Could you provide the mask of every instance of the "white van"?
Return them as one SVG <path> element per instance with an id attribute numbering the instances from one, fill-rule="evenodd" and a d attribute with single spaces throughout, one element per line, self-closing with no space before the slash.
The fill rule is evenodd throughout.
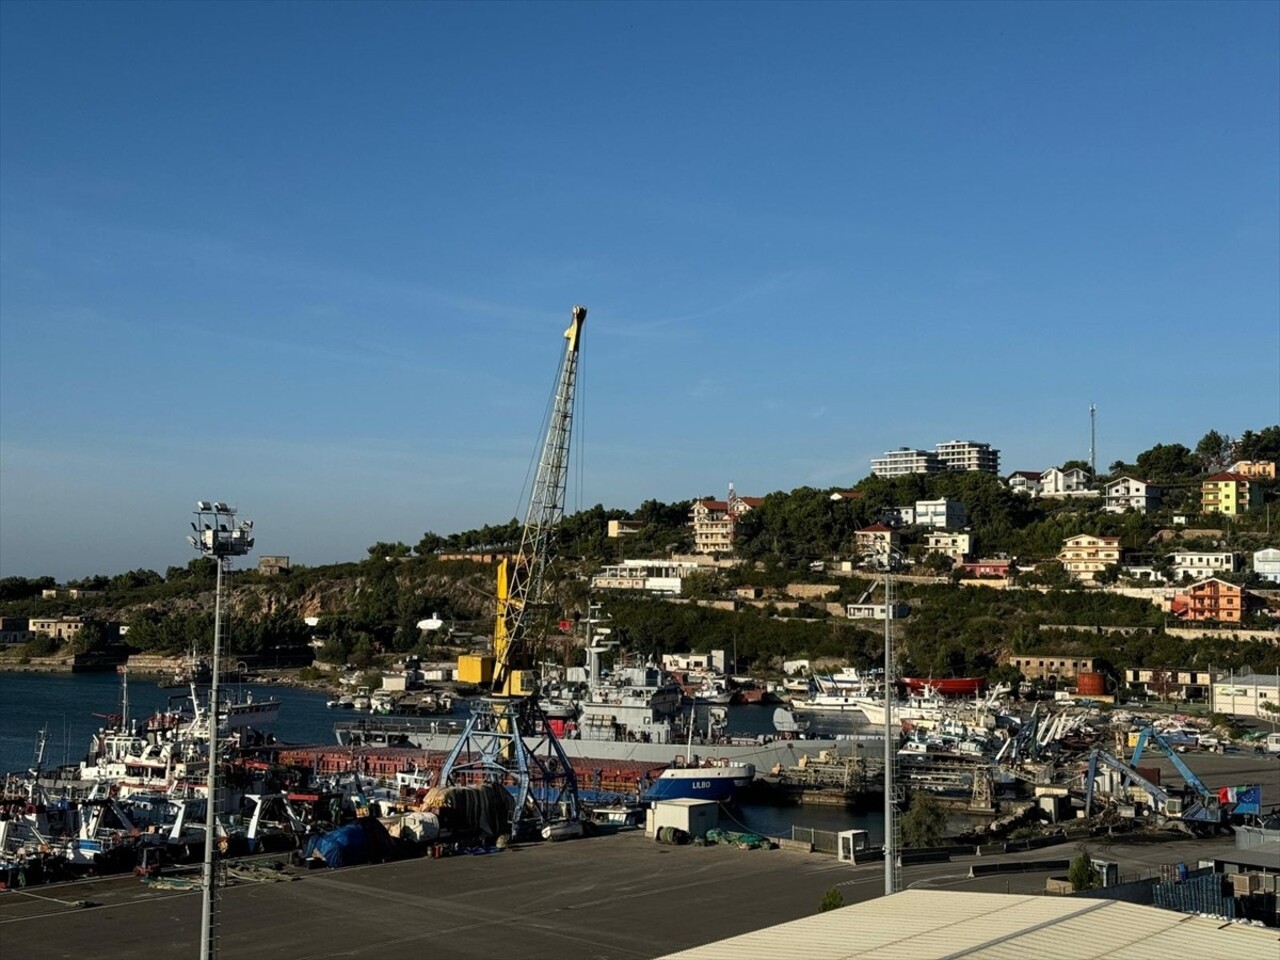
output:
<path id="1" fill-rule="evenodd" d="M 1268 754 L 1280 754 L 1280 732 L 1268 734 L 1265 744 L 1265 749 Z"/>

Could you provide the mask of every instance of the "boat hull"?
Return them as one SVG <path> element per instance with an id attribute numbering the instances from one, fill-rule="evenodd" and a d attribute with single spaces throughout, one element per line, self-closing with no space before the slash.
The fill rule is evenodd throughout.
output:
<path id="1" fill-rule="evenodd" d="M 781 736 L 761 741 L 706 744 L 693 742 L 692 754 L 740 763 L 752 763 L 759 769 L 770 769 L 778 765 L 785 767 L 797 766 L 802 755 L 816 759 L 824 750 L 837 750 L 840 742 L 834 738 L 799 739 L 794 736 Z M 579 760 L 602 763 L 636 762 L 655 767 L 665 767 L 684 759 L 688 746 L 676 743 L 660 744 L 631 741 L 561 738 L 558 743 L 571 762 Z M 360 728 L 336 727 L 337 741 L 341 746 L 353 746 L 351 732 L 361 732 L 363 746 L 400 746 L 447 753 L 456 743 L 460 731 L 431 730 L 429 725 L 420 729 L 407 725 L 396 725 L 393 741 L 376 742 L 371 735 L 377 727 L 369 725 Z M 540 738 L 525 738 L 531 749 L 536 747 Z M 846 742 L 845 751 L 850 749 Z"/>
<path id="2" fill-rule="evenodd" d="M 657 801 L 689 799 L 730 802 L 754 780 L 755 768 L 750 764 L 731 764 L 726 766 L 701 768 L 668 769 L 661 774 L 643 796 L 644 801 Z"/>

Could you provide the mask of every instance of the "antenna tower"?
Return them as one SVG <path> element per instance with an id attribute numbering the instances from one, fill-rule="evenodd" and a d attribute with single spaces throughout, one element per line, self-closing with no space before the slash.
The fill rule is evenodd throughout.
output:
<path id="1" fill-rule="evenodd" d="M 1096 404 L 1091 403 L 1089 408 L 1091 425 L 1090 450 L 1090 459 L 1091 481 L 1096 479 L 1097 475 L 1096 464 Z"/>

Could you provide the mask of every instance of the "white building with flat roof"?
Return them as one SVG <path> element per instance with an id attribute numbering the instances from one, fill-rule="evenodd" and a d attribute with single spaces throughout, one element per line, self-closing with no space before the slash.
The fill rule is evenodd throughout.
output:
<path id="1" fill-rule="evenodd" d="M 886 452 L 881 458 L 873 458 L 871 462 L 871 472 L 872 476 L 890 477 L 943 472 L 946 468 L 936 454 L 926 450 L 903 447 L 897 450 Z"/>
<path id="2" fill-rule="evenodd" d="M 1275 722 L 1280 720 L 1280 679 L 1274 674 L 1251 674 L 1219 676 L 1212 684 L 1211 711 L 1238 717 L 1251 717 Z"/>
<path id="3" fill-rule="evenodd" d="M 1173 555 L 1173 574 L 1176 579 L 1187 575 L 1196 580 L 1215 577 L 1224 572 L 1235 572 L 1237 568 L 1237 558 L 1234 553 L 1226 552 L 1177 551 Z"/>
<path id="4" fill-rule="evenodd" d="M 999 450 L 992 448 L 990 444 L 970 441 L 953 440 L 935 445 L 935 452 L 948 470 L 999 474 Z"/>
<path id="5" fill-rule="evenodd" d="M 666 559 L 627 559 L 618 564 L 604 566 L 591 580 L 591 589 L 630 590 L 677 596 L 681 594 L 683 578 L 700 569 L 701 565 L 693 561 L 677 561 Z"/>
<path id="6" fill-rule="evenodd" d="M 871 475 L 889 477 L 923 473 L 935 473 L 947 471 L 977 471 L 999 474 L 999 452 L 988 444 L 969 441 L 955 440 L 937 444 L 933 451 L 906 447 L 886 452 L 882 457 L 871 459 Z"/>
<path id="7" fill-rule="evenodd" d="M 937 529 L 956 530 L 964 528 L 967 523 L 967 515 L 963 503 L 945 498 L 935 500 L 917 501 L 915 505 L 915 524 Z"/>

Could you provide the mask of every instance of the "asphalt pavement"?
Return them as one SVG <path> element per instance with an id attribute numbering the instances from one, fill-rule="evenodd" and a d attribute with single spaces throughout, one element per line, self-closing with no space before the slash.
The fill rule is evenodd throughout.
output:
<path id="1" fill-rule="evenodd" d="M 225 960 L 320 960 L 324 958 L 386 958 L 397 955 L 428 956 L 445 960 L 495 957 L 567 960 L 636 960 L 661 955 L 816 913 L 825 892 L 836 887 L 848 904 L 883 895 L 883 865 L 841 863 L 826 855 L 722 846 L 665 846 L 634 832 L 551 844 L 531 845 L 488 855 L 423 859 L 337 870 L 289 870 L 289 881 L 238 884 L 223 891 L 218 953 Z M 5 955 L 33 960 L 50 958 L 136 960 L 199 955 L 200 893 L 156 890 L 128 877 L 0 892 L 0 941 Z M 998 857 L 1001 862 L 1069 858 L 1085 847 L 1121 862 L 1122 872 L 1133 875 L 1181 860 L 1190 864 L 1232 849 L 1231 839 L 1150 843 L 1099 840 Z M 969 866 L 995 858 L 967 858 L 902 868 L 903 887 L 1042 894 L 1050 870 L 969 879 Z"/>

